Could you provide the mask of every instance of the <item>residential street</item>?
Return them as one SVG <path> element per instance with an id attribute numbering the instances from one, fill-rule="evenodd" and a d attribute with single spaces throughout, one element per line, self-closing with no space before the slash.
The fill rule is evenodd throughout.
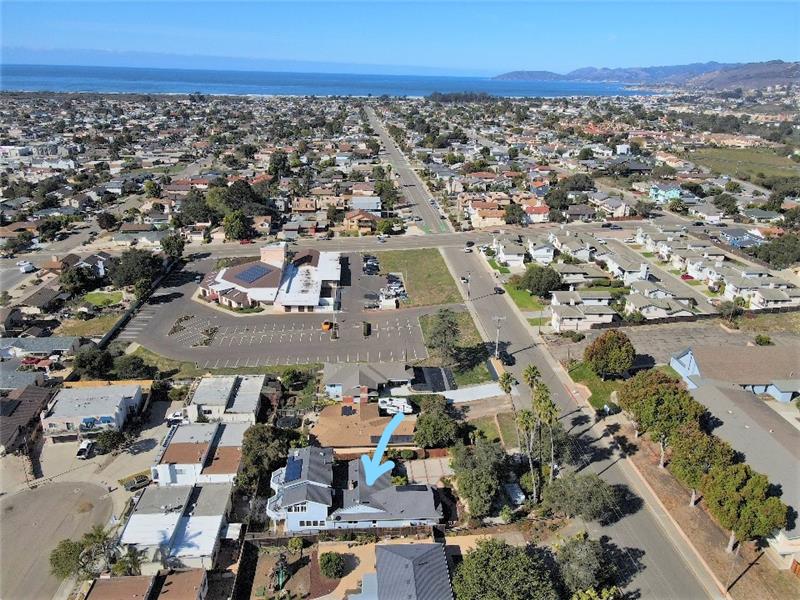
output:
<path id="1" fill-rule="evenodd" d="M 494 340 L 496 332 L 494 317 L 502 318 L 499 338 L 501 347 L 514 357 L 516 363 L 508 369 L 521 382 L 524 366 L 535 363 L 542 375 L 541 380 L 550 388 L 553 398 L 559 407 L 565 429 L 572 432 L 583 431 L 584 447 L 579 451 L 586 456 L 586 469 L 599 473 L 610 485 L 625 485 L 636 495 L 646 500 L 640 508 L 635 500 L 620 508 L 620 520 L 606 527 L 593 525 L 589 528 L 594 536 L 608 535 L 615 544 L 624 549 L 632 571 L 636 571 L 628 589 L 639 589 L 643 598 L 686 598 L 717 597 L 713 584 L 705 581 L 705 574 L 695 572 L 689 549 L 675 531 L 666 527 L 657 509 L 649 503 L 630 467 L 616 450 L 609 449 L 610 435 L 604 431 L 604 423 L 592 426 L 593 415 L 578 402 L 565 382 L 565 375 L 557 373 L 555 364 L 541 345 L 542 341 L 519 315 L 507 294 L 499 295 L 493 292 L 497 280 L 479 254 L 446 248 L 443 252 L 455 278 L 470 275 L 470 299 L 467 303 L 478 323 L 479 329 L 487 340 Z M 530 406 L 530 391 L 521 383 L 520 395 L 513 398 L 518 410 Z M 466 287 L 459 283 L 462 293 L 466 294 Z"/>
<path id="2" fill-rule="evenodd" d="M 372 108 L 368 106 L 367 113 L 372 127 L 377 132 L 386 151 L 394 171 L 400 177 L 401 191 L 412 203 L 415 211 L 423 220 L 426 233 L 452 232 L 452 228 L 448 220 L 441 218 L 439 213 L 429 202 L 431 196 L 424 183 L 413 170 L 405 155 L 401 152 L 383 124 L 379 119 Z"/>

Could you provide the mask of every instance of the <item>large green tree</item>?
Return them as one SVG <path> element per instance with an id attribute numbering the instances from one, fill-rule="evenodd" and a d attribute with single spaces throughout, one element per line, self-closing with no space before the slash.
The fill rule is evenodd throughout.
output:
<path id="1" fill-rule="evenodd" d="M 182 256 L 185 246 L 185 240 L 180 234 L 175 233 L 163 238 L 160 243 L 164 252 L 170 259 L 177 260 Z"/>
<path id="2" fill-rule="evenodd" d="M 429 335 L 428 344 L 431 348 L 440 358 L 444 364 L 449 365 L 454 361 L 460 335 L 460 328 L 456 314 L 450 309 L 444 308 L 438 310 L 433 317 Z"/>
<path id="3" fill-rule="evenodd" d="M 514 547 L 499 539 L 490 538 L 478 541 L 477 546 L 466 553 L 461 564 L 457 567 L 453 580 L 453 587 L 457 600 L 557 600 L 558 596 L 548 568 L 538 556 L 524 548 Z"/>
<path id="4" fill-rule="evenodd" d="M 690 506 L 695 506 L 697 491 L 701 486 L 705 475 L 714 467 L 726 467 L 734 462 L 734 452 L 730 445 L 715 436 L 707 434 L 696 421 L 689 421 L 681 426 L 674 434 L 671 439 L 672 452 L 669 467 L 671 472 L 680 480 L 691 488 Z"/>
<path id="5" fill-rule="evenodd" d="M 111 280 L 116 287 L 124 287 L 133 285 L 142 280 L 146 280 L 149 284 L 155 279 L 161 268 L 160 260 L 150 252 L 146 250 L 133 248 L 125 251 L 118 259 L 112 262 L 109 275 Z"/>
<path id="6" fill-rule="evenodd" d="M 621 376 L 632 368 L 635 357 L 635 348 L 627 335 L 616 329 L 611 329 L 601 335 L 585 348 L 584 355 L 584 360 L 596 374 L 603 378 L 610 376 Z"/>
<path id="7" fill-rule="evenodd" d="M 422 412 L 417 419 L 415 433 L 415 444 L 420 447 L 425 448 L 436 448 L 447 447 L 453 444 L 457 438 L 458 434 L 458 424 L 454 418 L 449 414 L 446 408 L 436 404 L 436 407 Z"/>
<path id="8" fill-rule="evenodd" d="M 534 264 L 529 264 L 526 269 L 520 280 L 520 287 L 534 295 L 542 297 L 546 296 L 551 292 L 560 288 L 562 284 L 561 276 L 551 267 L 544 267 Z"/>
<path id="9" fill-rule="evenodd" d="M 234 210 L 226 215 L 223 220 L 223 226 L 226 238 L 232 240 L 250 239 L 253 235 L 252 219 L 240 210 Z"/>
<path id="10" fill-rule="evenodd" d="M 585 474 L 586 475 L 572 474 L 561 476 L 545 488 L 543 495 L 544 504 L 553 510 L 571 517 L 578 515 L 588 521 L 601 520 L 610 514 L 616 503 L 615 491 L 595 473 Z"/>
<path id="11" fill-rule="evenodd" d="M 237 488 L 252 494 L 257 491 L 259 483 L 263 486 L 271 471 L 281 465 L 286 459 L 291 440 L 296 436 L 286 430 L 280 429 L 267 424 L 260 423 L 251 426 L 245 432 L 242 444 L 242 467 L 236 479 Z"/>
<path id="12" fill-rule="evenodd" d="M 88 347 L 77 352 L 73 360 L 73 370 L 83 377 L 95 379 L 108 378 L 111 372 L 113 364 L 113 360 L 111 355 L 108 351 L 94 347 Z"/>
<path id="13" fill-rule="evenodd" d="M 704 500 L 711 513 L 724 528 L 732 530 L 726 550 L 731 553 L 737 540 L 742 541 L 766 537 L 786 525 L 788 516 L 788 507 L 775 496 L 767 478 L 762 474 L 753 472 L 749 466 L 743 463 L 724 466 L 718 466 L 711 469 L 705 477 L 703 482 Z"/>
<path id="14" fill-rule="evenodd" d="M 557 549 L 556 556 L 561 580 L 564 586 L 570 594 L 598 586 L 608 581 L 607 574 L 609 570 L 602 546 L 599 541 L 589 539 L 587 535 L 583 533 L 569 538 Z"/>

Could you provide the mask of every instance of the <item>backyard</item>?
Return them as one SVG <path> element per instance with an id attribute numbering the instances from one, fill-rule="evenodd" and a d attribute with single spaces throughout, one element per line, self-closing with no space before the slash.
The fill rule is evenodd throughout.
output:
<path id="1" fill-rule="evenodd" d="M 454 380 L 458 386 L 463 386 L 481 383 L 491 380 L 491 375 L 485 363 L 488 356 L 488 351 L 468 311 L 455 312 L 459 328 L 459 343 L 456 353 L 456 360 L 457 364 L 453 369 Z M 423 336 L 426 341 L 426 347 L 430 348 L 427 344 L 434 321 L 435 314 L 428 314 L 420 317 L 420 324 Z M 431 353 L 431 357 L 424 362 L 428 366 L 442 366 L 441 359 Z"/>
<path id="2" fill-rule="evenodd" d="M 102 337 L 111 329 L 120 317 L 120 314 L 114 313 L 99 316 L 86 320 L 68 320 L 63 322 L 54 332 L 56 335 L 92 338 Z"/>
<path id="3" fill-rule="evenodd" d="M 106 292 L 98 291 L 93 291 L 84 295 L 83 300 L 97 307 L 104 307 L 120 303 L 122 301 L 123 295 L 121 291 Z"/>
<path id="4" fill-rule="evenodd" d="M 457 287 L 438 249 L 423 249 L 384 251 L 376 253 L 383 273 L 402 273 L 409 300 L 406 306 L 412 307 L 459 303 L 462 299 Z"/>
<path id="5" fill-rule="evenodd" d="M 716 172 L 733 176 L 747 175 L 752 177 L 761 174 L 768 176 L 797 176 L 800 172 L 800 166 L 769 148 L 748 148 L 744 149 L 730 148 L 704 148 L 693 151 L 688 155 L 691 160 L 707 167 Z"/>

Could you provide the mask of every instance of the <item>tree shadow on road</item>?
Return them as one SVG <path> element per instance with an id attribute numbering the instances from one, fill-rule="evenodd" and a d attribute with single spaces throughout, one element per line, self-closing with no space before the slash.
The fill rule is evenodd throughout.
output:
<path id="1" fill-rule="evenodd" d="M 605 527 L 621 520 L 625 517 L 636 513 L 642 509 L 644 505 L 643 500 L 629 489 L 627 485 L 621 484 L 616 484 L 611 486 L 614 499 L 615 510 L 608 512 L 601 522 Z"/>
<path id="2" fill-rule="evenodd" d="M 609 578 L 619 587 L 625 587 L 631 583 L 637 574 L 641 572 L 646 568 L 642 561 L 646 551 L 638 548 L 628 547 L 621 547 L 616 544 L 607 536 L 601 536 L 600 541 L 604 555 L 604 559 L 609 571 Z M 642 597 L 639 589 L 628 591 L 625 595 L 625 599 Z"/>

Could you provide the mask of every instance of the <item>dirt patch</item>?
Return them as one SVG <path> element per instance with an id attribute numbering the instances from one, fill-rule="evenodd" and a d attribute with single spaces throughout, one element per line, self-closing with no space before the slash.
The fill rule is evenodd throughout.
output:
<path id="1" fill-rule="evenodd" d="M 94 504 L 85 500 L 84 502 L 79 503 L 76 509 L 76 513 L 82 514 L 90 512 L 94 508 Z"/>
<path id="2" fill-rule="evenodd" d="M 741 544 L 738 556 L 728 554 L 725 550 L 729 535 L 728 531 L 722 529 L 707 512 L 702 502 L 692 509 L 688 504 L 691 493 L 666 470 L 658 467 L 660 453 L 658 447 L 644 438 L 634 439 L 634 430 L 626 424 L 617 438 L 622 438 L 620 445 L 628 450 L 628 455 L 653 489 L 672 517 L 678 524 L 717 577 L 723 584 L 731 586 L 730 595 L 734 600 L 755 598 L 780 600 L 785 598 L 800 597 L 800 580 L 787 571 L 777 569 L 764 554 L 763 550 L 751 543 Z"/>
<path id="3" fill-rule="evenodd" d="M 318 558 L 318 553 L 315 548 L 310 555 L 310 597 L 317 598 L 329 594 L 335 590 L 339 583 L 339 580 L 332 580 L 323 576 L 320 570 Z"/>
<path id="4" fill-rule="evenodd" d="M 311 580 L 309 571 L 310 557 L 306 551 L 302 556 L 288 553 L 285 548 L 267 547 L 260 551 L 252 586 L 251 599 L 256 600 L 275 597 L 277 593 L 271 586 L 271 575 L 281 553 L 286 554 L 289 573 L 289 577 L 283 589 L 289 592 L 289 597 L 303 598 L 308 597 L 311 586 Z"/>

